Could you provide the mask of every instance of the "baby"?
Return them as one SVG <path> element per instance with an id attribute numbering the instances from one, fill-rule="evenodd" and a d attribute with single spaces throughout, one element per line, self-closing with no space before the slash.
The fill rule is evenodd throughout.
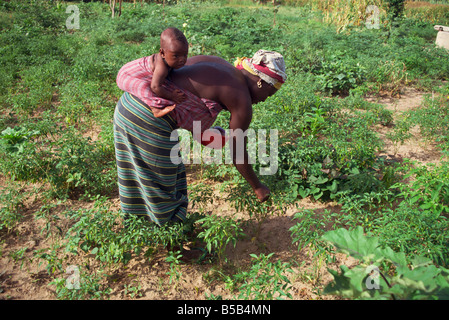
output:
<path id="1" fill-rule="evenodd" d="M 176 103 L 180 103 L 186 99 L 185 94 L 180 90 L 170 91 L 163 87 L 163 84 L 172 69 L 179 69 L 186 64 L 188 52 L 188 42 L 184 34 L 176 28 L 167 28 L 161 33 L 160 42 L 160 49 L 158 53 L 154 54 L 150 57 L 153 73 L 151 84 L 151 89 L 157 96 L 165 99 L 174 101 Z M 155 117 L 161 117 L 173 110 L 177 106 L 176 104 L 163 108 L 163 109 L 151 107 L 152 110 Z"/>

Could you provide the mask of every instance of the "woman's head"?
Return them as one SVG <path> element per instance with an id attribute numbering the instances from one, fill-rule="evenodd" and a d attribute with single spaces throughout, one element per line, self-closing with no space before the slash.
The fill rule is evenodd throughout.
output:
<path id="1" fill-rule="evenodd" d="M 258 50 L 252 58 L 243 57 L 236 60 L 234 64 L 239 69 L 243 69 L 252 75 L 258 78 L 257 83 L 257 88 L 260 90 L 253 90 L 253 101 L 257 102 L 266 100 L 265 99 L 269 96 L 273 95 L 281 86 L 286 81 L 285 63 L 282 55 L 274 51 L 262 50 Z"/>
<path id="2" fill-rule="evenodd" d="M 188 42 L 185 36 L 179 29 L 175 28 L 167 28 L 161 33 L 160 42 L 160 53 L 168 65 L 173 68 L 177 69 L 185 65 L 187 59 L 188 53 Z"/>
<path id="3" fill-rule="evenodd" d="M 235 66 L 240 69 L 244 69 L 252 74 L 257 76 L 264 81 L 278 89 L 280 88 L 287 78 L 285 70 L 286 70 L 285 63 L 282 55 L 274 51 L 262 50 L 258 50 L 252 58 L 240 58 L 235 62 Z"/>

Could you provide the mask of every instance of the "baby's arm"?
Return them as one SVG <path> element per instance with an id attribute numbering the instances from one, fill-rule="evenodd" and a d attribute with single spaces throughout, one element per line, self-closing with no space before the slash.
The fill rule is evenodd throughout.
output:
<path id="1" fill-rule="evenodd" d="M 120 69 L 117 76 L 116 83 L 121 90 L 128 92 L 142 99 L 146 102 L 147 97 L 150 101 L 155 94 L 151 89 L 150 84 L 153 79 L 148 79 L 148 75 L 149 71 L 144 68 L 151 68 L 151 64 L 149 64 L 145 67 L 144 61 L 152 59 L 152 57 L 147 57 L 129 62 Z M 151 101 L 147 102 L 152 110 L 155 117 L 161 117 L 170 112 L 176 107 L 176 104 L 171 105 L 163 108 L 151 107 Z"/>
<path id="2" fill-rule="evenodd" d="M 162 58 L 158 57 L 155 60 L 153 76 L 151 83 L 151 90 L 159 97 L 174 101 L 174 102 L 179 103 L 185 100 L 185 94 L 180 90 L 171 91 L 164 88 L 163 84 L 168 75 L 169 71 L 168 67 L 162 60 Z"/>

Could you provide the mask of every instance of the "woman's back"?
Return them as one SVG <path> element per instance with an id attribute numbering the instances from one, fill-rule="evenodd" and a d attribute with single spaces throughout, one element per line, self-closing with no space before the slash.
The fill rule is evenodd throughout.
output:
<path id="1" fill-rule="evenodd" d="M 213 100 L 226 106 L 229 102 L 231 96 L 249 96 L 245 80 L 240 71 L 224 59 L 213 56 L 195 56 L 189 58 L 185 66 L 177 70 L 173 70 L 170 79 L 174 84 L 182 88 L 191 92 L 197 96 L 203 98 Z"/>

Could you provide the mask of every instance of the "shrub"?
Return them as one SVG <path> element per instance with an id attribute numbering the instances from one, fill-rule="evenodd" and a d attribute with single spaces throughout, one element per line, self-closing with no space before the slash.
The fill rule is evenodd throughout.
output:
<path id="1" fill-rule="evenodd" d="M 352 299 L 379 299 L 384 300 L 388 299 L 401 300 L 431 300 L 440 299 L 445 300 L 449 298 L 449 270 L 442 267 L 436 267 L 430 260 L 418 256 L 408 257 L 402 252 L 395 252 L 388 246 L 381 246 L 377 238 L 365 236 L 362 228 L 358 227 L 353 230 L 340 229 L 326 233 L 322 238 L 333 244 L 339 251 L 351 256 L 359 261 L 358 265 L 350 269 L 344 265 L 340 267 L 341 273 L 331 269 L 327 270 L 333 275 L 334 279 L 325 289 L 323 293 L 328 294 L 333 294 Z"/>

